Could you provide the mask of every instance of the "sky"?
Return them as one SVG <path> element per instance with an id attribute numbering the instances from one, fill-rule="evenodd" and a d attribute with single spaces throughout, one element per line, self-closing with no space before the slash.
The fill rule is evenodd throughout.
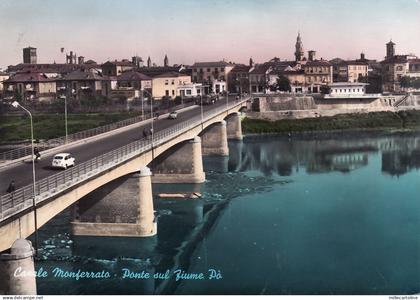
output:
<path id="1" fill-rule="evenodd" d="M 363 51 L 367 58 L 381 60 L 385 55 L 385 45 L 391 38 L 396 44 L 396 54 L 414 53 L 420 56 L 420 0 L 230 0 L 70 0 L 0 0 L 0 68 L 22 62 L 22 48 L 29 45 L 37 48 L 38 63 L 65 63 L 65 52 L 72 50 L 83 57 L 102 63 L 108 60 L 130 58 L 137 54 L 146 62 L 148 55 L 156 65 L 162 65 L 164 56 L 168 55 L 170 64 L 191 64 L 198 61 L 214 61 L 223 60 L 247 64 L 251 56 L 255 62 L 264 62 L 276 56 L 282 59 L 292 59 L 298 30 L 301 34 L 304 50 L 317 50 L 317 58 L 331 59 L 337 57 L 345 59 L 357 59 Z M 65 47 L 64 54 L 59 50 Z"/>

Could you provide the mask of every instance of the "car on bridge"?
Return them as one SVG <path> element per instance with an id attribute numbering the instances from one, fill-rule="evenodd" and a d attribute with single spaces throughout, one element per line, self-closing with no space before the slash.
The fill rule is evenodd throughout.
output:
<path id="1" fill-rule="evenodd" d="M 52 162 L 52 167 L 57 168 L 61 168 L 66 169 L 71 166 L 74 166 L 75 164 L 75 158 L 69 153 L 59 153 L 55 155 Z"/>
<path id="2" fill-rule="evenodd" d="M 175 111 L 171 112 L 168 116 L 168 119 L 177 119 L 177 117 L 178 113 Z"/>

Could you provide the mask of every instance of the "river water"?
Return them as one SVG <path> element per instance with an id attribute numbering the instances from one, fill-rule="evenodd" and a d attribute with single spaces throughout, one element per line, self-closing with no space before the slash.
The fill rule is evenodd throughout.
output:
<path id="1" fill-rule="evenodd" d="M 158 218 L 158 235 L 150 238 L 71 237 L 70 232 L 70 211 L 66 210 L 54 218 L 39 231 L 43 257 L 36 262 L 36 269 L 48 270 L 48 277 L 37 279 L 39 294 L 334 294 L 411 294 L 420 292 L 420 147 L 420 134 L 340 134 L 297 137 L 265 136 L 246 137 L 242 142 L 229 143 L 230 158 L 211 157 L 203 159 L 207 181 L 201 185 L 154 185 L 154 192 L 199 191 L 204 195 L 201 199 L 154 199 Z M 107 272 L 110 278 L 81 279 L 53 277 L 55 267 L 65 271 Z M 124 279 L 124 272 L 149 274 L 150 278 Z M 175 275 L 182 271 L 189 279 L 177 280 Z"/>

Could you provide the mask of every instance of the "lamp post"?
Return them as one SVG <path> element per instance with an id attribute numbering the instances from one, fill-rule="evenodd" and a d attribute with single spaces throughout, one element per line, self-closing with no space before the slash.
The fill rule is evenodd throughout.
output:
<path id="1" fill-rule="evenodd" d="M 201 118 L 202 130 L 204 129 L 203 118 L 203 105 L 202 98 L 203 90 L 203 86 L 201 86 L 200 89 L 200 100 L 201 104 L 200 102 L 201 106 L 200 104 L 201 110 Z"/>
<path id="2" fill-rule="evenodd" d="M 143 88 L 141 95 L 141 106 L 142 116 L 142 120 L 144 120 L 144 92 L 143 94 L 144 90 Z"/>
<path id="3" fill-rule="evenodd" d="M 153 98 L 151 94 L 147 90 L 143 90 L 143 92 L 145 92 L 149 94 L 150 98 L 150 104 L 151 122 L 151 140 L 152 158 L 152 162 L 154 158 L 154 156 L 153 142 L 154 140 L 154 126 L 153 109 Z"/>
<path id="4" fill-rule="evenodd" d="M 60 96 L 61 99 L 64 99 L 65 109 L 65 144 L 69 143 L 68 142 L 68 129 L 67 112 L 67 99 L 66 101 L 67 97 L 64 95 Z"/>
<path id="5" fill-rule="evenodd" d="M 37 223 L 36 202 L 36 187 L 35 166 L 35 162 L 34 147 L 33 120 L 31 112 L 21 105 L 16 101 L 14 101 L 11 105 L 16 108 L 20 107 L 21 108 L 26 112 L 29 114 L 31 127 L 31 144 L 32 164 L 33 186 L 33 199 L 32 203 L 34 212 L 35 242 L 35 255 L 37 255 L 38 249 L 38 240 Z"/>

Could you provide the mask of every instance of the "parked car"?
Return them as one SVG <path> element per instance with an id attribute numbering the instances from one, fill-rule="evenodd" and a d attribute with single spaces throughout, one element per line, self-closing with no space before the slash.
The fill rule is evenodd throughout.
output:
<path id="1" fill-rule="evenodd" d="M 61 168 L 66 169 L 71 166 L 74 166 L 75 164 L 75 158 L 69 153 L 59 153 L 54 156 L 52 163 L 52 167 L 57 168 Z"/>
<path id="2" fill-rule="evenodd" d="M 168 116 L 168 119 L 177 119 L 177 114 L 179 114 L 175 111 L 171 112 Z"/>

